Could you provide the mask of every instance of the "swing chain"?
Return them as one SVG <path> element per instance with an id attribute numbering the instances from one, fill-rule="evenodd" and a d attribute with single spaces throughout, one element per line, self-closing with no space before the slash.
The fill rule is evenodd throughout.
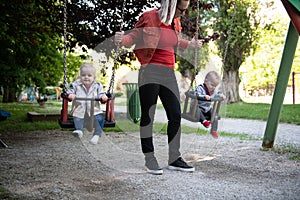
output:
<path id="1" fill-rule="evenodd" d="M 62 88 L 63 86 L 63 94 L 66 94 L 67 88 L 66 89 L 67 81 L 67 62 L 66 64 L 67 58 L 67 43 L 66 45 L 67 39 L 67 0 L 64 0 L 63 9 L 63 40 L 64 47 L 63 48 L 64 55 L 62 56 L 64 57 L 63 66 L 64 70 L 63 83 Z"/>
<path id="2" fill-rule="evenodd" d="M 126 4 L 126 0 L 123 0 L 123 2 L 121 14 L 121 20 L 120 31 L 124 30 L 123 29 L 124 23 L 124 13 Z"/>
<path id="3" fill-rule="evenodd" d="M 199 30 L 199 16 L 200 8 L 199 10 L 200 3 L 199 5 L 199 0 L 197 0 L 197 7 L 196 14 L 197 12 L 196 23 L 196 33 L 195 33 L 196 35 L 195 40 L 198 40 Z M 195 48 L 194 51 L 195 60 L 194 61 L 194 67 L 195 73 L 198 65 L 198 48 Z"/>
<path id="4" fill-rule="evenodd" d="M 196 31 L 194 37 L 194 38 L 197 42 L 198 38 L 199 32 L 199 17 L 200 7 L 199 9 L 200 5 L 199 0 L 197 0 L 197 4 L 196 5 L 197 7 L 196 12 L 197 14 L 196 19 Z M 196 77 L 196 72 L 198 64 L 198 48 L 195 48 L 194 51 L 194 73 Z M 192 87 L 193 83 L 191 82 L 189 91 Z M 194 79 L 195 80 L 196 80 L 195 76 Z M 195 84 L 197 84 L 196 82 Z"/>
<path id="5" fill-rule="evenodd" d="M 66 84 L 67 86 L 67 0 L 64 0 L 63 9 L 63 16 L 64 20 L 63 23 L 63 40 L 64 45 L 63 49 L 64 53 L 64 59 L 63 64 L 64 72 L 62 88 L 63 88 L 63 94 L 66 94 L 67 89 Z M 115 63 L 113 67 L 112 74 L 108 90 L 107 92 L 110 97 L 113 94 L 114 82 L 117 65 L 116 67 L 116 58 L 114 63 Z M 123 1 L 121 16 L 121 21 L 122 19 L 120 30 L 124 29 L 123 28 L 124 23 L 123 23 L 125 4 L 126 6 L 126 1 L 124 0 Z M 118 45 L 117 45 L 116 49 L 117 55 L 114 57 L 117 58 L 118 56 L 120 46 Z"/>
<path id="6" fill-rule="evenodd" d="M 114 65 L 113 65 L 111 78 L 108 90 L 107 89 L 107 93 L 108 97 L 111 97 L 113 93 L 114 85 L 115 75 L 117 67 L 117 59 L 119 55 L 120 48 L 120 44 L 118 43 L 116 46 L 116 54 L 114 60 Z M 124 13 L 126 4 L 126 0 L 123 0 L 121 15 L 121 20 L 120 31 L 124 30 L 123 29 L 124 23 Z"/>
<path id="7" fill-rule="evenodd" d="M 234 13 L 233 11 L 230 23 L 230 28 L 229 28 L 227 41 L 225 47 L 223 61 L 224 64 L 226 59 L 228 49 L 229 43 L 231 37 L 231 33 L 233 25 L 234 17 L 235 17 L 236 7 L 236 3 L 234 3 Z"/>

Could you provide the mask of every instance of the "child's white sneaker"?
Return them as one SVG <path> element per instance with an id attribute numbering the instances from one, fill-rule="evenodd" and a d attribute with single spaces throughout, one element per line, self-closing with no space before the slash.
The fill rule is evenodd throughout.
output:
<path id="1" fill-rule="evenodd" d="M 72 132 L 72 135 L 79 138 L 80 140 L 83 136 L 83 132 L 80 130 L 76 130 Z"/>
<path id="2" fill-rule="evenodd" d="M 90 141 L 90 144 L 96 145 L 98 142 L 99 136 L 98 135 L 94 135 Z"/>

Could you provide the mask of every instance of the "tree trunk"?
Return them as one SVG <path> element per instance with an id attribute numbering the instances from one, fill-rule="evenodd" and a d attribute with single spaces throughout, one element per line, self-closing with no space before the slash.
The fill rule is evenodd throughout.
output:
<path id="1" fill-rule="evenodd" d="M 222 86 L 222 90 L 226 97 L 225 103 L 226 101 L 227 105 L 229 103 L 235 103 L 240 101 L 239 90 L 239 86 L 240 80 L 238 71 L 228 70 L 230 71 L 224 71 L 223 75 Z"/>
<path id="2" fill-rule="evenodd" d="M 7 86 L 3 86 L 4 91 L 2 103 L 8 103 L 15 102 L 17 101 L 15 89 L 8 88 L 10 87 L 6 85 Z"/>

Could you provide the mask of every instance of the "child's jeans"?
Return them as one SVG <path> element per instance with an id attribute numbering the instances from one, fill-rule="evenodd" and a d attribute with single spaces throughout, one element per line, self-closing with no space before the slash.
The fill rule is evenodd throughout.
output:
<path id="1" fill-rule="evenodd" d="M 199 122 L 202 123 L 206 120 L 210 121 L 211 120 L 212 110 L 211 108 L 207 113 L 204 113 L 199 107 L 200 112 L 199 113 Z"/>
<path id="2" fill-rule="evenodd" d="M 104 119 L 101 114 L 98 114 L 94 116 L 94 134 L 92 135 L 96 135 L 101 136 L 104 125 Z M 74 117 L 74 122 L 75 128 L 76 130 L 80 130 L 83 131 L 84 127 L 84 118 L 80 118 Z"/>

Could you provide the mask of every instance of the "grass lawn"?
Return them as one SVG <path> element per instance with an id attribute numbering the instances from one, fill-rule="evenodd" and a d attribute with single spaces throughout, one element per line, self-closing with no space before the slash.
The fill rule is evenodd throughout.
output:
<path id="1" fill-rule="evenodd" d="M 29 122 L 27 118 L 27 112 L 32 111 L 40 113 L 55 113 L 59 114 L 62 106 L 61 102 L 52 101 L 48 101 L 45 106 L 41 106 L 37 103 L 22 102 L 16 103 L 10 103 L 0 104 L 0 109 L 8 112 L 12 115 L 6 120 L 1 122 L 0 131 L 23 131 L 40 130 L 55 129 L 60 128 L 57 122 Z M 270 106 L 269 104 L 253 103 L 238 103 L 236 104 L 223 105 L 221 108 L 221 112 L 227 118 L 238 118 L 249 119 L 262 120 L 266 121 L 268 117 Z M 296 124 L 300 125 L 300 104 L 293 105 L 283 105 L 281 114 L 280 118 L 280 122 L 285 123 L 289 123 Z M 188 131 L 189 127 L 183 127 L 183 131 L 187 132 L 195 132 L 195 129 L 189 130 Z M 126 98 L 125 102 L 116 102 L 116 105 L 126 105 Z M 158 105 L 158 109 L 162 109 L 162 105 Z M 162 127 L 164 126 L 158 123 L 158 127 Z M 114 132 L 115 131 L 122 131 L 115 128 Z M 154 130 L 157 132 L 163 132 L 160 130 Z M 201 132 L 201 130 L 196 130 L 197 132 Z"/>
<path id="2" fill-rule="evenodd" d="M 236 104 L 230 104 L 225 106 L 226 112 L 226 117 L 230 118 L 234 118 L 251 119 L 267 121 L 269 113 L 270 108 L 271 104 L 257 103 L 238 103 Z M 280 120 L 281 123 L 288 123 L 300 125 L 300 104 L 284 104 L 281 111 Z"/>

